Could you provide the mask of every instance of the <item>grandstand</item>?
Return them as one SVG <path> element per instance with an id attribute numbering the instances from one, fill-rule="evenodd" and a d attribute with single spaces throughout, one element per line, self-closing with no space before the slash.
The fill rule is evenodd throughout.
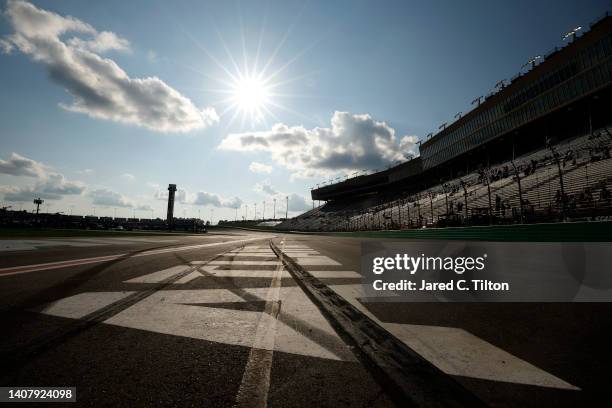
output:
<path id="1" fill-rule="evenodd" d="M 397 166 L 322 186 L 311 191 L 312 199 L 326 203 L 276 227 L 282 230 L 325 231 L 351 231 L 453 226 L 605 219 L 612 216 L 612 161 L 610 157 L 612 122 L 612 17 L 607 14 L 562 49 L 555 48 L 544 60 L 485 98 L 477 98 L 478 106 L 438 133 L 421 143 L 419 156 Z"/>

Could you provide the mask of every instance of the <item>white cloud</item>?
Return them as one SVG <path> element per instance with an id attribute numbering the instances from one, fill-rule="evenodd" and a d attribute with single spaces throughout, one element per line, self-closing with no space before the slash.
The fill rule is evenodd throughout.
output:
<path id="1" fill-rule="evenodd" d="M 125 180 L 129 182 L 131 182 L 135 180 L 135 176 L 129 173 L 125 173 L 120 176 L 120 177 Z"/>
<path id="2" fill-rule="evenodd" d="M 336 111 L 331 118 L 331 127 L 307 129 L 302 126 L 290 126 L 280 123 L 273 126 L 271 130 L 267 131 L 239 133 L 226 136 L 219 145 L 220 149 L 246 152 L 261 151 L 269 152 L 275 162 L 291 170 L 295 176 L 310 177 L 316 175 L 363 169 L 381 169 L 396 162 L 405 160 L 408 154 L 415 154 L 416 136 L 405 136 L 399 139 L 395 134 L 395 130 L 383 122 L 377 121 L 367 114 L 354 115 L 349 113 Z"/>
<path id="3" fill-rule="evenodd" d="M 249 170 L 254 173 L 269 174 L 272 172 L 272 166 L 257 162 L 252 162 L 249 167 Z"/>
<path id="4" fill-rule="evenodd" d="M 254 191 L 262 194 L 269 195 L 276 195 L 281 194 L 273 188 L 269 182 L 270 181 L 265 181 L 262 183 L 256 183 L 254 187 Z"/>
<path id="5" fill-rule="evenodd" d="M 308 201 L 305 197 L 295 193 L 291 193 L 289 196 L 289 211 L 296 212 L 301 212 L 306 211 L 312 208 L 312 201 Z"/>
<path id="6" fill-rule="evenodd" d="M 128 50 L 128 41 L 110 32 L 99 32 L 90 25 L 70 16 L 65 17 L 39 8 L 25 1 L 9 0 L 4 14 L 9 20 L 14 32 L 3 39 L 0 45 L 5 53 L 18 49 L 34 61 L 45 65 L 51 79 L 63 87 L 74 98 L 71 104 L 59 104 L 65 109 L 86 114 L 91 117 L 135 125 L 161 132 L 185 132 L 209 126 L 220 120 L 213 107 L 198 109 L 192 101 L 156 77 L 131 78 L 113 60 L 97 54 L 108 50 Z M 64 39 L 69 32 L 72 37 Z"/>
<path id="7" fill-rule="evenodd" d="M 136 210 L 143 211 L 147 211 L 149 212 L 154 210 L 155 209 L 151 206 L 147 204 L 141 204 L 136 207 Z"/>
<path id="8" fill-rule="evenodd" d="M 0 187 L 0 192 L 4 193 L 4 199 L 8 201 L 20 202 L 21 201 L 30 201 L 38 197 L 49 200 L 58 200 L 67 195 L 81 195 L 85 189 L 85 185 L 80 182 L 67 180 L 62 174 L 54 173 L 49 173 L 41 180 L 31 186 L 16 187 L 12 186 L 8 187 Z"/>
<path id="9" fill-rule="evenodd" d="M 3 54 L 9 54 L 13 51 L 14 47 L 13 47 L 12 43 L 5 39 L 1 38 L 0 39 L 0 50 L 1 50 Z"/>
<path id="10" fill-rule="evenodd" d="M 78 195 L 82 194 L 86 187 L 83 183 L 66 179 L 64 175 L 57 173 L 47 171 L 48 167 L 42 163 L 25 157 L 16 153 L 12 153 L 8 160 L 0 160 L 0 174 L 7 174 L 19 177 L 33 177 L 37 179 L 33 185 L 21 186 L 4 186 L 0 187 L 0 193 L 4 194 L 4 199 L 8 201 L 18 202 L 23 201 L 30 201 L 38 197 L 49 200 L 58 200 L 67 195 Z"/>
<path id="11" fill-rule="evenodd" d="M 135 204 L 132 200 L 126 197 L 119 193 L 110 190 L 105 188 L 101 188 L 89 192 L 88 194 L 92 199 L 92 203 L 95 205 L 114 207 L 132 208 Z"/>
<path id="12" fill-rule="evenodd" d="M 77 173 L 82 174 L 91 174 L 95 171 L 93 169 L 85 168 L 87 169 L 79 170 L 78 169 Z"/>
<path id="13" fill-rule="evenodd" d="M 287 197 L 289 197 L 289 211 L 294 212 L 302 212 L 311 209 L 312 201 L 296 193 L 286 193 L 278 191 L 272 186 L 268 180 L 261 183 L 257 183 L 254 187 L 254 191 L 263 195 L 269 196 L 270 198 L 274 198 L 280 203 L 284 203 Z"/>
<path id="14" fill-rule="evenodd" d="M 44 165 L 34 160 L 25 157 L 13 152 L 10 156 L 8 160 L 4 160 L 0 159 L 0 174 L 7 174 L 17 176 L 24 176 L 40 178 L 45 175 Z"/>
<path id="15" fill-rule="evenodd" d="M 101 53 L 112 50 L 125 51 L 130 51 L 130 46 L 129 41 L 114 34 L 116 33 L 104 31 L 96 34 L 91 40 L 84 40 L 80 38 L 74 37 L 68 40 L 68 44 L 73 47 L 94 52 Z"/>
<path id="16" fill-rule="evenodd" d="M 241 199 L 237 197 L 229 198 L 225 198 L 219 195 L 213 193 L 203 192 L 197 192 L 193 198 L 190 203 L 197 205 L 210 205 L 216 207 L 235 208 L 239 208 L 243 203 Z"/>
<path id="17" fill-rule="evenodd" d="M 140 203 L 135 200 L 124 195 L 106 188 L 101 188 L 91 191 L 87 194 L 92 200 L 92 204 L 101 206 L 110 207 L 130 208 L 141 211 L 152 211 L 153 207 L 148 204 Z"/>

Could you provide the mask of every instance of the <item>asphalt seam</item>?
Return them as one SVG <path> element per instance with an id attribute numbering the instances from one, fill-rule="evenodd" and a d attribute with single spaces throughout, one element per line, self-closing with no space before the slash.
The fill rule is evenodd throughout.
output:
<path id="1" fill-rule="evenodd" d="M 441 371 L 419 355 L 390 333 L 360 311 L 307 271 L 292 258 L 283 253 L 271 240 L 270 247 L 283 262 L 286 268 L 311 300 L 318 307 L 337 333 L 347 344 L 381 387 L 393 400 L 398 406 L 437 407 L 482 407 L 487 405 L 459 384 L 456 380 Z"/>

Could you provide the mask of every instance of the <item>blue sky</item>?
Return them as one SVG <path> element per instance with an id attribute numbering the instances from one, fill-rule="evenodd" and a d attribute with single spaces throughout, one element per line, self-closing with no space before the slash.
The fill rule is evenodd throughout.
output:
<path id="1" fill-rule="evenodd" d="M 167 2 L 1 1 L 0 36 L 0 189 L 3 205 L 31 209 L 35 194 L 45 197 L 51 210 L 86 214 L 113 215 L 164 216 L 166 184 L 177 183 L 181 192 L 176 214 L 209 218 L 234 218 L 236 206 L 253 217 L 253 204 L 267 201 L 267 216 L 271 216 L 272 201 L 290 196 L 290 212 L 296 214 L 310 206 L 309 187 L 329 178 L 367 168 L 380 168 L 404 159 L 407 153 L 416 153 L 415 142 L 460 111 L 468 111 L 472 98 L 490 92 L 497 80 L 515 75 L 526 60 L 561 44 L 561 34 L 579 25 L 583 27 L 610 8 L 610 1 L 552 1 L 380 2 L 367 1 L 299 2 L 179 1 Z"/>

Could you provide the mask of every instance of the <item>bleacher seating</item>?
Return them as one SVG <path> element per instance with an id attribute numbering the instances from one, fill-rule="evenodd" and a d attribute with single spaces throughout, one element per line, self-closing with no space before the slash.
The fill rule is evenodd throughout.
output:
<path id="1" fill-rule="evenodd" d="M 607 217 L 611 216 L 612 162 L 610 151 L 612 144 L 612 134 L 608 128 L 603 128 L 590 135 L 583 135 L 496 165 L 490 169 L 483 169 L 418 192 L 398 197 L 386 197 L 382 195 L 373 195 L 356 198 L 348 201 L 335 201 L 324 204 L 295 218 L 284 221 L 277 228 L 283 230 L 330 231 L 394 229 L 477 224 L 482 223 L 499 223 L 540 221 L 587 217 Z"/>

